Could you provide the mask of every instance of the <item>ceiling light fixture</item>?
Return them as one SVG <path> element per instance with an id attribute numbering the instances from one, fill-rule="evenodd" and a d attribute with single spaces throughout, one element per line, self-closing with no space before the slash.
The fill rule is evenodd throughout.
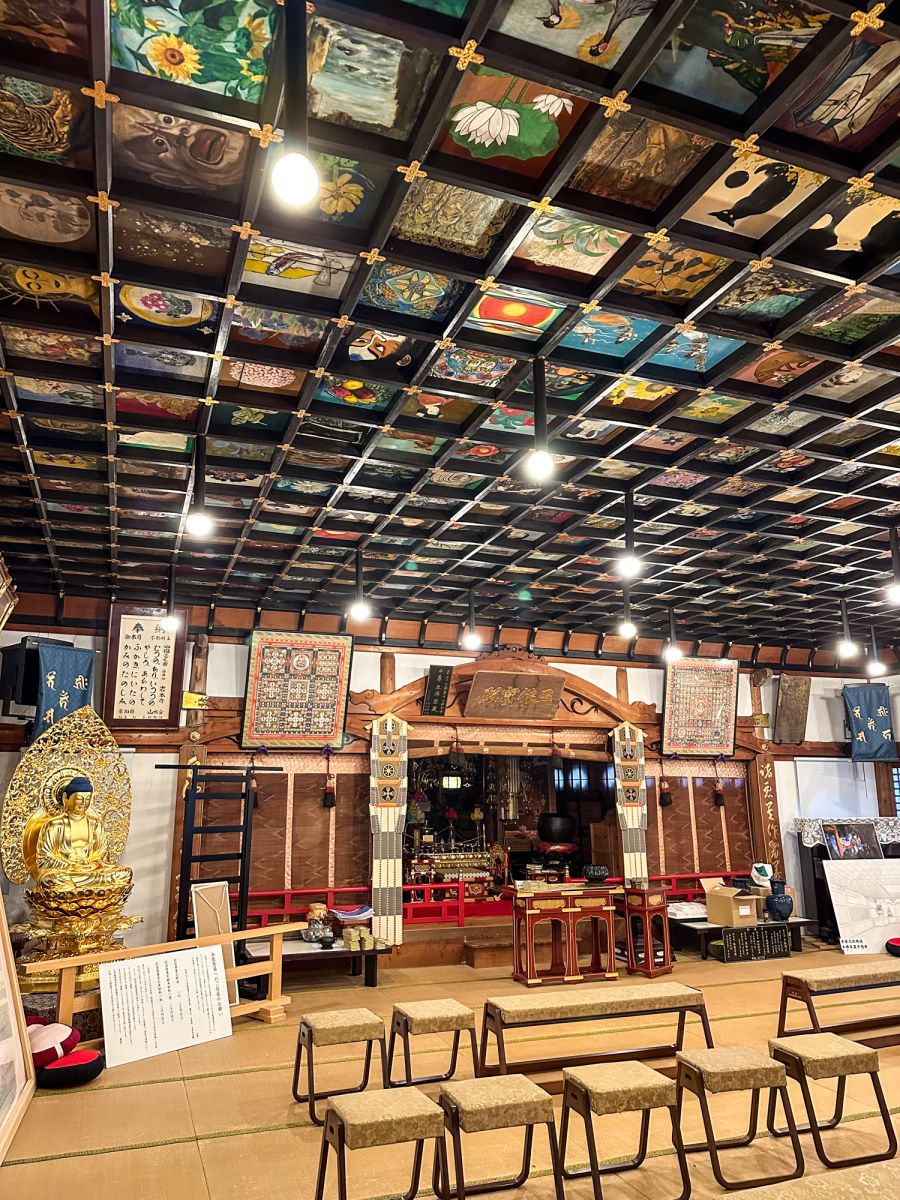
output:
<path id="1" fill-rule="evenodd" d="M 355 557 L 355 599 L 348 611 L 348 616 L 355 620 L 364 620 L 372 615 L 372 610 L 364 595 L 363 582 L 363 555 L 361 550 L 357 550 Z"/>
<path id="2" fill-rule="evenodd" d="M 669 638 L 666 646 L 663 652 L 663 658 L 668 663 L 672 663 L 682 658 L 684 653 L 679 649 L 677 642 L 677 637 L 674 608 L 669 608 Z"/>
<path id="3" fill-rule="evenodd" d="M 181 621 L 175 607 L 175 560 L 174 555 L 170 566 L 166 613 L 160 621 L 160 628 L 167 632 L 177 632 L 181 625 Z"/>
<path id="4" fill-rule="evenodd" d="M 846 599 L 841 597 L 839 602 L 841 615 L 842 629 L 842 639 L 835 648 L 839 658 L 850 658 L 856 656 L 859 652 L 859 646 L 852 640 Z"/>
<path id="5" fill-rule="evenodd" d="M 206 435 L 198 435 L 196 439 L 194 465 L 193 498 L 185 523 L 185 530 L 190 536 L 201 537 L 206 536 L 212 532 L 214 523 L 206 508 Z"/>
<path id="6" fill-rule="evenodd" d="M 886 590 L 886 600 L 893 605 L 900 605 L 900 533 L 896 527 L 891 527 L 890 532 L 890 542 L 893 578 L 891 583 Z"/>
<path id="7" fill-rule="evenodd" d="M 624 539 L 625 545 L 625 554 L 617 560 L 616 567 L 618 574 L 625 579 L 633 578 L 641 572 L 643 563 L 635 554 L 634 537 L 634 495 L 632 489 L 627 489 L 624 495 L 625 519 Z"/>
<path id="8" fill-rule="evenodd" d="M 865 667 L 866 674 L 872 678 L 883 676 L 887 671 L 887 666 L 879 658 L 879 650 L 876 638 L 874 625 L 870 625 L 870 656 L 866 662 Z"/>
<path id="9" fill-rule="evenodd" d="M 630 589 L 626 583 L 623 588 L 623 620 L 618 626 L 616 631 L 619 636 L 624 638 L 631 639 L 635 637 L 637 633 L 637 629 L 631 618 Z"/>
<path id="10" fill-rule="evenodd" d="M 548 449 L 548 423 L 546 393 L 546 368 L 544 358 L 536 357 L 533 363 L 534 444 L 524 463 L 526 473 L 534 482 L 543 483 L 554 475 L 554 463 Z"/>
<path id="11" fill-rule="evenodd" d="M 283 33 L 285 60 L 284 83 L 284 137 L 283 150 L 272 170 L 271 179 L 274 192 L 283 203 L 292 207 L 300 207 L 310 203 L 317 195 L 319 188 L 318 173 L 309 156 L 308 131 L 307 64 L 307 11 L 306 0 L 285 0 Z"/>
<path id="12" fill-rule="evenodd" d="M 467 627 L 461 638 L 461 644 L 464 649 L 473 650 L 479 649 L 481 645 L 481 639 L 477 632 L 476 625 L 475 610 L 474 591 L 470 589 L 468 597 L 468 620 Z"/>

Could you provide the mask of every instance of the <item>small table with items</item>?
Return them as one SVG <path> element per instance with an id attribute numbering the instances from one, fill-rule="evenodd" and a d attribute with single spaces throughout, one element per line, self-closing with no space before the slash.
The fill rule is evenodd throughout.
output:
<path id="1" fill-rule="evenodd" d="M 318 944 L 292 938 L 283 942 L 283 967 L 296 964 L 313 965 L 320 967 L 333 967 L 339 963 L 349 963 L 351 976 L 364 975 L 364 986 L 376 988 L 379 956 L 391 954 L 391 947 L 382 946 L 364 949 L 359 947 L 349 948 L 341 941 L 335 941 L 333 947 L 325 949 Z M 250 939 L 244 943 L 249 965 L 259 956 L 263 943 Z"/>
<path id="2" fill-rule="evenodd" d="M 618 977 L 615 953 L 615 909 L 613 899 L 617 889 L 574 884 L 543 884 L 533 881 L 502 889 L 502 895 L 512 901 L 513 939 L 513 979 L 530 987 L 546 984 L 571 983 Z M 535 932 L 539 925 L 548 922 L 551 935 L 551 960 L 548 968 L 539 971 L 536 963 Z M 591 943 L 591 959 L 585 967 L 580 967 L 578 959 L 578 924 L 584 920 L 590 921 Z"/>
<path id="3" fill-rule="evenodd" d="M 695 920 L 670 918 L 670 924 L 679 942 L 685 931 L 695 936 L 702 960 L 709 959 L 709 942 L 720 937 L 725 926 L 704 920 Z M 790 938 L 790 948 L 793 953 L 802 953 L 802 932 L 805 927 L 816 924 L 812 919 L 792 916 L 785 922 L 763 922 L 764 926 L 786 924 Z"/>

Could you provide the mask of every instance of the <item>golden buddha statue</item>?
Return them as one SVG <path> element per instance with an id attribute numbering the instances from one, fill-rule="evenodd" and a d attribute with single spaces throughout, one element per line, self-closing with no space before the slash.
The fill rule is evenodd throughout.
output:
<path id="1" fill-rule="evenodd" d="M 30 908 L 30 921 L 14 928 L 35 940 L 22 957 L 22 963 L 115 950 L 114 934 L 135 924 L 141 918 L 122 915 L 133 886 L 132 869 L 118 864 L 127 838 L 131 804 L 130 782 L 122 754 L 102 720 L 87 706 L 49 728 L 24 753 L 9 786 L 0 823 L 0 858 L 6 874 L 14 883 L 25 884 L 25 898 Z M 47 972 L 21 978 L 23 986 L 35 990 L 55 990 L 57 973 L 48 968 Z M 81 968 L 78 986 L 95 986 L 97 977 L 96 968 Z"/>

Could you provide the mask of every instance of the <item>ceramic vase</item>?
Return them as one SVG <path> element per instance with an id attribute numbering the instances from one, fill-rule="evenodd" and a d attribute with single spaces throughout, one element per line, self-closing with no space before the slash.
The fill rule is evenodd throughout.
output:
<path id="1" fill-rule="evenodd" d="M 785 893 L 785 880 L 772 878 L 770 882 L 771 886 L 771 894 L 765 898 L 765 907 L 771 921 L 786 922 L 793 912 L 793 898 Z"/>

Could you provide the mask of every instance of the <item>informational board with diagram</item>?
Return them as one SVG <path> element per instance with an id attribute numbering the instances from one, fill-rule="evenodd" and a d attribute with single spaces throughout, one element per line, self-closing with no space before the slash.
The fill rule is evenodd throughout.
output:
<path id="1" fill-rule="evenodd" d="M 823 866 L 835 912 L 842 948 L 849 953 L 884 953 L 886 940 L 900 936 L 900 858 L 824 861 Z"/>

